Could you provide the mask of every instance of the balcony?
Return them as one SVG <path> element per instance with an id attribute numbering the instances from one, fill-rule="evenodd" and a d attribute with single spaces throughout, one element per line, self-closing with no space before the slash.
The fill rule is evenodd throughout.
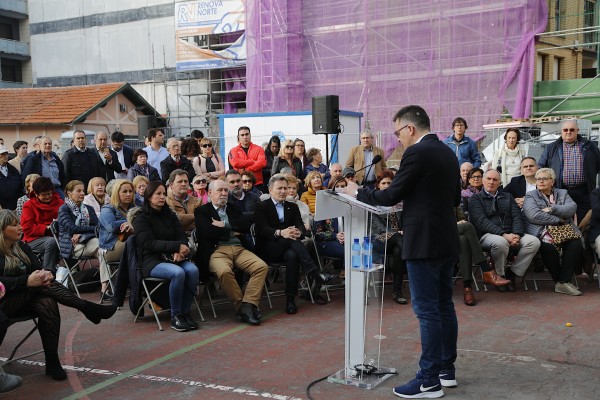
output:
<path id="1" fill-rule="evenodd" d="M 0 39 L 0 56 L 13 59 L 20 60 L 30 60 L 30 55 L 29 44 L 23 42 L 6 39 Z"/>
<path id="2" fill-rule="evenodd" d="M 27 1 L 23 0 L 0 0 L 0 15 L 12 18 L 19 19 L 26 19 L 28 16 L 28 12 Z"/>

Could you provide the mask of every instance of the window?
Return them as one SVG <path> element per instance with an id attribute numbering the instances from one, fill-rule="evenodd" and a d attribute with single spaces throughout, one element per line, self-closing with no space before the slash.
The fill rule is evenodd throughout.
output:
<path id="1" fill-rule="evenodd" d="M 21 62 L 16 60 L 4 59 L 0 60 L 1 79 L 2 81 L 15 82 L 22 82 L 22 77 Z"/>
<path id="2" fill-rule="evenodd" d="M 597 18 L 595 12 L 596 0 L 586 0 L 584 3 L 584 22 L 583 24 L 584 28 L 593 27 L 598 27 L 596 22 Z M 597 31 L 584 33 L 584 44 L 593 43 L 597 42 L 598 35 Z M 589 46 L 585 46 L 595 50 L 595 45 L 591 45 Z"/>
<path id="3" fill-rule="evenodd" d="M 545 75 L 546 70 L 545 66 L 546 60 L 546 56 L 541 54 L 537 54 L 536 67 L 536 81 L 543 81 L 546 74 Z"/>
<path id="4" fill-rule="evenodd" d="M 556 56 L 553 60 L 552 80 L 560 80 L 561 74 L 561 69 L 562 59 L 557 57 Z"/>

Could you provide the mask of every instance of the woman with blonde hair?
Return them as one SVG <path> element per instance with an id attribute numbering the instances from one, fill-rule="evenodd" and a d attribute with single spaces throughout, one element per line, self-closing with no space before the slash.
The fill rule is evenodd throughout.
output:
<path id="1" fill-rule="evenodd" d="M 300 180 L 303 174 L 303 169 L 301 160 L 294 156 L 294 141 L 290 140 L 285 140 L 281 147 L 280 151 L 279 156 L 274 159 L 271 174 L 271 176 L 282 172 L 283 169 L 287 167 L 292 169 L 292 174 Z"/>
<path id="2" fill-rule="evenodd" d="M 325 188 L 323 185 L 323 180 L 322 176 L 320 172 L 315 170 L 308 173 L 304 181 L 307 191 L 303 192 L 300 200 L 308 205 L 312 216 L 315 212 L 316 202 L 316 192 L 319 190 L 324 190 Z"/>
<path id="3" fill-rule="evenodd" d="M 33 182 L 41 176 L 34 173 L 35 174 L 30 174 L 26 176 L 25 181 L 25 194 L 17 200 L 16 210 L 15 211 L 18 218 L 20 219 L 21 217 L 23 206 L 24 203 L 29 200 L 32 189 Z"/>
<path id="4" fill-rule="evenodd" d="M 142 207 L 144 200 L 144 193 L 147 186 L 150 182 L 150 180 L 143 176 L 139 175 L 134 178 L 132 183 L 134 188 L 135 195 L 134 196 L 134 202 L 135 206 Z"/>
<path id="5" fill-rule="evenodd" d="M 200 141 L 200 154 L 194 158 L 192 163 L 196 175 L 200 175 L 206 178 L 209 184 L 212 180 L 221 179 L 225 174 L 225 166 L 223 161 L 218 154 L 214 152 L 213 144 L 211 140 L 207 138 L 202 138 Z"/>
<path id="6" fill-rule="evenodd" d="M 89 182 L 87 188 L 87 195 L 84 197 L 83 204 L 87 205 L 92 207 L 97 217 L 100 215 L 100 210 L 103 205 L 108 204 L 109 200 L 108 196 L 106 196 L 106 182 L 104 178 L 100 177 L 93 177 Z"/>
<path id="7" fill-rule="evenodd" d="M 119 240 L 118 234 L 125 236 L 133 232 L 133 228 L 127 221 L 127 213 L 129 209 L 133 208 L 134 186 L 129 180 L 119 179 L 114 184 L 112 189 L 110 203 L 101 208 L 99 227 L 99 231 L 100 247 L 102 256 L 100 258 L 101 264 L 101 268 L 108 272 L 108 263 L 119 261 L 124 248 L 124 241 Z M 108 280 L 102 282 L 102 292 L 105 293 L 108 285 Z"/>

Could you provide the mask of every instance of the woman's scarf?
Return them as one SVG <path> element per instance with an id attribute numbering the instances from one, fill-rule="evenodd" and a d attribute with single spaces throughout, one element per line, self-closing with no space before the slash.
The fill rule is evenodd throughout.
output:
<path id="1" fill-rule="evenodd" d="M 501 173 L 501 181 L 504 185 L 508 184 L 510 180 L 507 174 L 508 170 L 506 162 L 509 157 L 514 161 L 513 164 L 516 164 L 520 170 L 520 162 L 524 156 L 521 152 L 520 146 L 518 145 L 513 149 L 509 149 L 505 143 L 502 147 L 499 160 L 500 162 L 502 172 Z M 511 166 L 511 170 L 514 170 L 514 166 L 515 165 Z"/>
<path id="2" fill-rule="evenodd" d="M 79 206 L 71 199 L 67 197 L 65 203 L 74 214 L 76 218 L 75 225 L 80 226 L 90 226 L 90 217 L 89 212 L 86 206 L 82 202 Z"/>

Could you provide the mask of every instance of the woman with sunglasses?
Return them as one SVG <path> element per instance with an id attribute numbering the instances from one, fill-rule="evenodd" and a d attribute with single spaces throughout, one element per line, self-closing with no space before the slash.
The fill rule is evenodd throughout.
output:
<path id="1" fill-rule="evenodd" d="M 302 179 L 303 173 L 303 169 L 301 160 L 294 156 L 294 141 L 290 140 L 286 140 L 283 144 L 280 151 L 279 156 L 274 159 L 273 166 L 271 173 L 271 176 L 280 173 L 283 169 L 287 167 L 292 169 L 292 173 L 297 179 Z"/>
<path id="2" fill-rule="evenodd" d="M 207 194 L 208 180 L 204 176 L 200 175 L 196 175 L 192 181 L 192 185 L 193 189 L 191 195 L 200 199 L 203 205 L 208 202 L 208 192 Z"/>
<path id="3" fill-rule="evenodd" d="M 221 179 L 225 174 L 225 166 L 223 161 L 219 155 L 213 152 L 213 145 L 210 139 L 206 138 L 202 138 L 200 142 L 200 154 L 193 159 L 193 167 L 196 174 L 204 177 L 209 184 L 212 180 Z"/>
<path id="4" fill-rule="evenodd" d="M 250 171 L 246 170 L 241 172 L 242 185 L 243 191 L 246 193 L 251 192 L 259 196 L 263 196 L 263 192 L 255 186 L 256 182 L 256 178 L 254 174 Z"/>

